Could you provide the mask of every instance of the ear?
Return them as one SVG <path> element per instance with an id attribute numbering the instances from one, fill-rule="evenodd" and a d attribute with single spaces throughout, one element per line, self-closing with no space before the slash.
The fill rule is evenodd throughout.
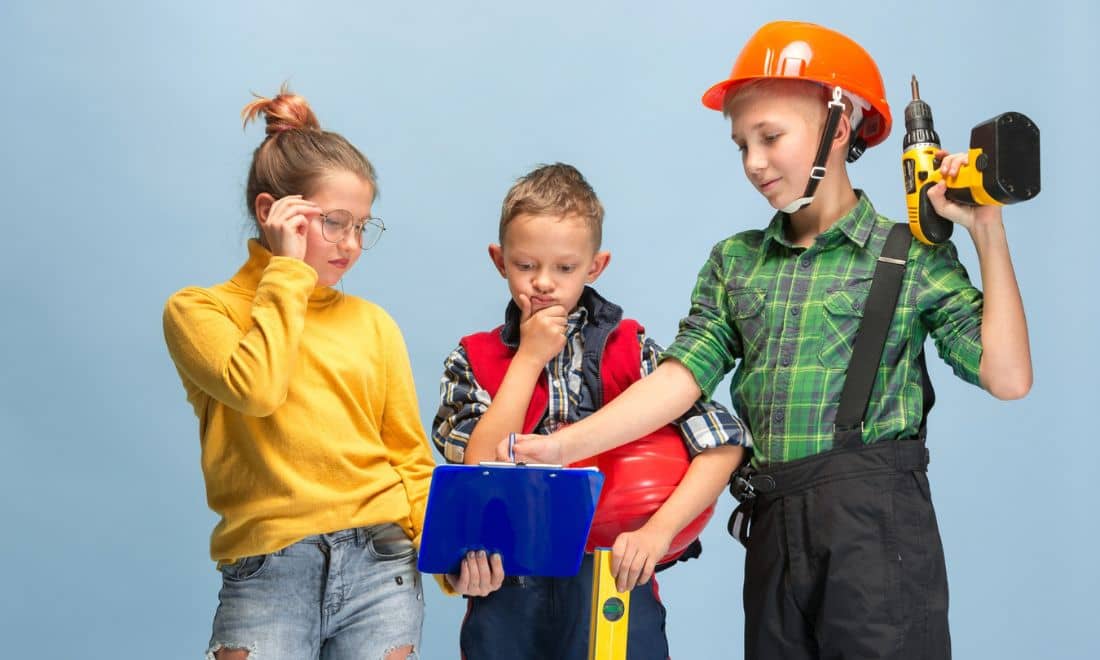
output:
<path id="1" fill-rule="evenodd" d="M 602 251 L 596 253 L 593 258 L 592 262 L 586 275 L 586 284 L 593 284 L 606 268 L 610 262 L 611 256 L 609 251 Z"/>
<path id="2" fill-rule="evenodd" d="M 488 253 L 493 264 L 501 276 L 506 278 L 502 247 L 498 244 L 490 244 L 488 247 Z"/>
<path id="3" fill-rule="evenodd" d="M 265 224 L 275 199 L 270 193 L 259 193 L 254 201 L 254 212 L 256 217 L 260 224 Z"/>
<path id="4" fill-rule="evenodd" d="M 848 112 L 842 112 L 832 139 L 830 150 L 840 150 L 844 157 L 847 157 L 851 136 L 851 120 Z"/>

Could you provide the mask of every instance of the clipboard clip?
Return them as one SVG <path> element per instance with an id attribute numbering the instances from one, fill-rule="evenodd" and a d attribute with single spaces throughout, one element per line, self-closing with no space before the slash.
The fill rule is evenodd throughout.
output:
<path id="1" fill-rule="evenodd" d="M 482 461 L 477 464 L 482 467 L 505 467 L 522 468 L 526 467 L 533 468 L 548 468 L 561 469 L 564 467 L 560 464 L 525 463 L 515 463 L 503 461 Z M 593 465 L 591 469 L 596 470 Z M 588 469 L 587 467 L 580 469 Z"/>

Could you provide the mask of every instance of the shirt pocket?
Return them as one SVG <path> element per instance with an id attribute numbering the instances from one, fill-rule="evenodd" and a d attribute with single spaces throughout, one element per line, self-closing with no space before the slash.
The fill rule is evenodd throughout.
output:
<path id="1" fill-rule="evenodd" d="M 869 280 L 856 283 L 837 290 L 827 296 L 823 308 L 822 342 L 819 357 L 823 367 L 838 369 L 847 368 L 851 360 L 853 344 L 863 318 L 865 307 L 871 284 Z"/>
<path id="2" fill-rule="evenodd" d="M 759 288 L 732 288 L 727 291 L 727 315 L 733 327 L 741 338 L 743 356 L 762 354 L 766 340 L 765 297 L 765 289 Z"/>

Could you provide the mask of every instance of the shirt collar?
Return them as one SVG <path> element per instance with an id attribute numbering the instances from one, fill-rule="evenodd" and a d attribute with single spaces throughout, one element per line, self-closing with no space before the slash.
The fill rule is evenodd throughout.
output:
<path id="1" fill-rule="evenodd" d="M 867 195 L 861 190 L 856 189 L 857 204 L 847 213 L 839 219 L 816 239 L 816 243 L 822 246 L 832 245 L 842 238 L 845 237 L 860 247 L 864 247 L 871 234 L 876 218 L 876 213 Z M 764 249 L 768 248 L 770 243 L 792 248 L 796 247 L 785 236 L 785 229 L 789 221 L 789 214 L 777 211 L 765 230 L 763 242 Z"/>

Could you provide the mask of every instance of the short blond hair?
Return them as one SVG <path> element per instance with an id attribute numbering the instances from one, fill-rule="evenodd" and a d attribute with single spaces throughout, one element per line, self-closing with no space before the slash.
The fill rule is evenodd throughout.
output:
<path id="1" fill-rule="evenodd" d="M 818 112 L 815 116 L 822 122 L 827 114 L 826 105 L 831 99 L 831 90 L 823 85 L 814 81 L 795 78 L 762 78 L 749 81 L 728 92 L 725 96 L 722 107 L 723 116 L 728 119 L 733 118 L 733 108 L 736 103 L 749 97 L 766 95 L 776 90 L 797 90 L 800 95 L 815 100 L 821 101 Z M 845 108 L 845 115 L 851 116 L 852 102 L 846 97 L 842 97 Z"/>
<path id="2" fill-rule="evenodd" d="M 582 219 L 590 231 L 596 248 L 601 245 L 604 208 L 590 185 L 575 167 L 561 163 L 540 166 L 517 180 L 507 193 L 502 205 L 499 229 L 499 241 L 503 245 L 507 227 L 512 220 L 523 214 L 564 216 L 574 215 Z"/>

